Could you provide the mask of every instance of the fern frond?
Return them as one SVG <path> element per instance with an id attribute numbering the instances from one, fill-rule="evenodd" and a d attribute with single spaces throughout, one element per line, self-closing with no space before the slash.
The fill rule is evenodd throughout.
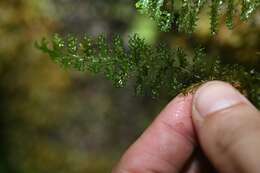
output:
<path id="1" fill-rule="evenodd" d="M 75 69 L 81 71 L 89 71 L 95 73 L 102 73 L 107 79 L 111 80 L 116 87 L 124 87 L 129 79 L 135 80 L 136 86 L 136 94 L 141 95 L 151 95 L 156 98 L 162 91 L 166 91 L 170 96 L 174 96 L 195 84 L 211 80 L 222 80 L 235 84 L 242 91 L 259 107 L 260 105 L 260 95 L 259 91 L 260 79 L 260 73 L 254 70 L 249 71 L 242 66 L 237 64 L 233 65 L 228 65 L 222 64 L 218 58 L 207 58 L 205 52 L 202 48 L 196 50 L 194 56 L 189 56 L 181 49 L 170 49 L 167 45 L 161 44 L 155 47 L 148 44 L 141 38 L 137 35 L 133 35 L 129 39 L 127 48 L 124 44 L 120 36 L 115 36 L 110 44 L 104 35 L 101 35 L 97 38 L 92 38 L 85 36 L 83 40 L 79 40 L 72 36 L 68 36 L 65 40 L 56 34 L 52 39 L 51 44 L 45 39 L 35 45 L 44 52 L 49 54 L 52 60 L 63 67 L 71 69 Z"/>
<path id="2" fill-rule="evenodd" d="M 210 6 L 211 12 L 210 11 L 211 27 L 211 33 L 214 34 L 218 31 L 219 18 L 221 14 L 226 14 L 226 24 L 228 28 L 232 29 L 233 25 L 233 18 L 239 6 L 241 6 L 241 10 L 240 16 L 241 20 L 245 21 L 259 8 L 260 4 L 260 0 L 237 0 L 239 1 L 231 0 L 213 0 L 209 1 L 205 0 L 138 0 L 136 4 L 136 8 L 143 14 L 147 15 L 157 22 L 162 31 L 168 31 L 172 28 L 172 24 L 175 23 L 177 24 L 177 30 L 182 32 L 191 33 L 194 31 L 199 14 L 204 6 Z"/>

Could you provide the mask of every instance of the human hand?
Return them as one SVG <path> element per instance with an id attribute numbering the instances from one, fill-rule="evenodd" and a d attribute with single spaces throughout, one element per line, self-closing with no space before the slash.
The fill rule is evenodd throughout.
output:
<path id="1" fill-rule="evenodd" d="M 131 146 L 123 156 L 112 173 L 192 173 L 212 172 L 209 162 L 221 173 L 260 173 L 260 113 L 248 100 L 230 85 L 226 83 L 217 81 L 207 83 L 200 87 L 194 95 L 183 96 L 179 96 L 170 102 L 138 140 Z M 201 148 L 202 154 L 206 159 L 202 159 L 198 154 L 198 148 Z"/>

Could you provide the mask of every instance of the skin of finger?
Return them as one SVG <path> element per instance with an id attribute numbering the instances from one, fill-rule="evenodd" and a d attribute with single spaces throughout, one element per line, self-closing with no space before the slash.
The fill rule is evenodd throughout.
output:
<path id="1" fill-rule="evenodd" d="M 231 108 L 229 108 L 219 112 L 216 112 L 205 119 L 201 119 L 201 118 L 193 108 L 193 117 L 201 146 L 208 157 L 213 163 L 218 170 L 222 173 L 230 173 L 234 172 L 239 173 L 256 173 L 260 172 L 260 127 L 260 116 L 259 111 L 253 108 L 246 103 L 241 103 Z"/>
<path id="2" fill-rule="evenodd" d="M 154 121 L 135 143 L 131 146 L 123 156 L 118 164 L 113 171 L 113 173 L 171 173 L 180 172 L 183 167 L 185 163 L 191 156 L 193 152 L 196 143 L 193 126 L 191 118 L 191 108 L 192 96 L 190 95 L 185 97 L 184 96 L 180 96 L 176 98 L 168 104 L 164 110 L 160 113 Z"/>

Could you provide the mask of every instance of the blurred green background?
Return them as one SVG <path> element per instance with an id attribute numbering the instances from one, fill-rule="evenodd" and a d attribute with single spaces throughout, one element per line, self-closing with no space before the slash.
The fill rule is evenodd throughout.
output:
<path id="1" fill-rule="evenodd" d="M 187 35 L 180 33 L 161 33 L 153 22 L 147 18 L 136 13 L 133 0 L 0 0 L 0 112 L 1 116 L 0 127 L 0 173 L 13 173 L 101 173 L 110 171 L 125 149 L 139 136 L 170 98 L 161 97 L 155 100 L 148 97 L 135 97 L 130 81 L 129 87 L 122 89 L 116 89 L 101 76 L 94 76 L 88 73 L 80 73 L 73 71 L 67 71 L 60 68 L 49 60 L 47 56 L 39 51 L 34 47 L 34 42 L 57 32 L 63 35 L 71 33 L 81 36 L 85 33 L 95 36 L 100 33 L 105 33 L 109 35 L 121 34 L 126 41 L 129 34 L 137 32 L 148 40 L 152 45 L 161 42 L 166 42 L 173 47 L 179 46 L 184 48 L 188 51 L 199 45 L 205 46 L 209 55 L 218 55 L 228 62 L 236 61 L 250 65 L 259 65 L 260 35 L 260 15 L 259 11 L 246 23 L 242 23 L 235 17 L 235 27 L 233 31 L 229 31 L 225 26 L 225 15 L 220 20 L 220 33 L 213 38 L 209 34 L 209 19 L 207 18 L 208 10 L 204 9 L 195 34 Z"/>

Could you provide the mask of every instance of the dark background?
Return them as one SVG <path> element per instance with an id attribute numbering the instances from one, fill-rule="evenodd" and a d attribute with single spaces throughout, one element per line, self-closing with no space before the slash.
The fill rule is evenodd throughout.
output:
<path id="1" fill-rule="evenodd" d="M 221 24 L 219 34 L 210 38 L 209 29 L 208 9 L 204 10 L 195 33 L 188 36 L 182 33 L 161 33 L 153 22 L 141 15 L 137 14 L 132 0 L 1 0 L 0 4 L 0 129 L 0 173 L 50 173 L 54 172 L 63 173 L 96 173 L 109 172 L 122 153 L 142 132 L 167 102 L 168 98 L 151 99 L 150 97 L 135 97 L 130 82 L 129 87 L 122 89 L 114 89 L 110 82 L 105 80 L 102 76 L 94 76 L 88 73 L 81 73 L 62 69 L 50 61 L 46 55 L 34 48 L 34 41 L 39 40 L 44 36 L 48 37 L 57 32 L 63 35 L 71 33 L 80 37 L 85 33 L 92 35 L 103 33 L 110 35 L 120 34 L 127 40 L 128 35 L 136 32 L 145 37 L 149 43 L 154 44 L 161 42 L 166 42 L 173 47 L 179 46 L 185 48 L 188 53 L 195 47 L 199 45 L 205 46 L 209 55 L 219 55 L 225 61 L 230 63 L 234 61 L 248 65 L 259 65 L 260 32 L 260 15 L 259 11 L 246 23 L 242 23 L 235 17 L 235 27 L 233 31 L 229 31 L 225 26 L 224 15 L 220 20 Z"/>

